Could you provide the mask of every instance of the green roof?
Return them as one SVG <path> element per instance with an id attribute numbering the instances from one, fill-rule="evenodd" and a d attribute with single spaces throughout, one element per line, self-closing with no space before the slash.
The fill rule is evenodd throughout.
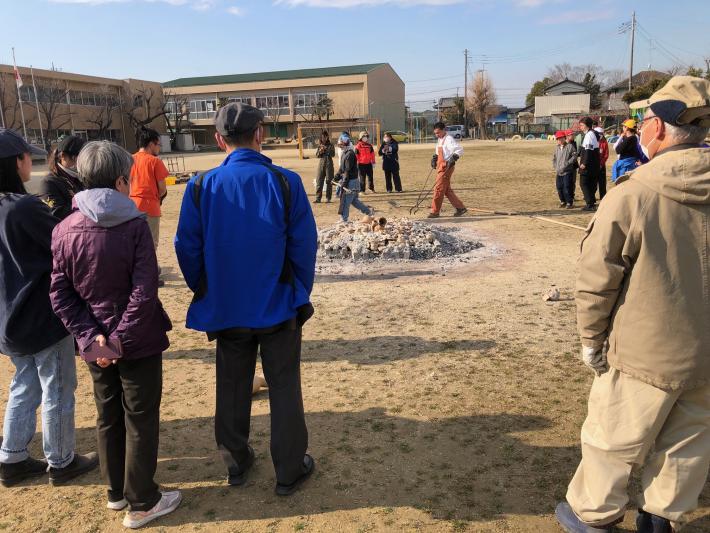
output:
<path id="1" fill-rule="evenodd" d="M 312 78 L 366 74 L 380 67 L 387 65 L 387 63 L 376 63 L 372 64 L 319 68 L 256 73 L 180 78 L 163 83 L 163 87 L 184 87 L 206 85 L 258 82 Z"/>

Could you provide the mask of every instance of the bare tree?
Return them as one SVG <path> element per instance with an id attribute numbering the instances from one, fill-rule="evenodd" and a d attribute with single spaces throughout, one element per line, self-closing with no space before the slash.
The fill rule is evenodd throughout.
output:
<path id="1" fill-rule="evenodd" d="M 167 115 L 167 111 L 164 97 L 162 91 L 153 87 L 146 87 L 142 85 L 141 86 L 127 92 L 122 99 L 121 105 L 123 112 L 128 119 L 130 124 L 134 131 L 135 138 L 137 143 L 142 128 L 150 124 L 156 119 Z"/>
<path id="2" fill-rule="evenodd" d="M 171 137 L 172 148 L 177 150 L 177 136 L 182 133 L 185 129 L 191 125 L 190 119 L 189 100 L 188 95 L 181 95 L 166 91 L 164 95 L 166 113 L 165 115 L 166 125 Z M 227 98 L 221 97 L 218 100 L 218 108 L 222 107 L 228 103 Z"/>
<path id="3" fill-rule="evenodd" d="M 595 79 L 603 87 L 607 87 L 620 82 L 627 78 L 627 72 L 618 69 L 610 70 L 605 69 L 601 65 L 593 64 L 572 65 L 569 63 L 561 63 L 549 68 L 547 74 L 550 84 L 554 84 L 567 79 L 578 83 L 582 83 L 587 75 Z"/>
<path id="4" fill-rule="evenodd" d="M 107 86 L 101 86 L 96 95 L 98 100 L 92 110 L 92 114 L 85 120 L 94 125 L 97 133 L 97 138 L 103 140 L 110 139 L 109 131 L 112 129 L 116 113 L 120 111 L 121 105 L 119 97 Z"/>
<path id="5" fill-rule="evenodd" d="M 313 113 L 317 118 L 319 122 L 323 122 L 323 117 L 328 122 L 334 111 L 334 103 L 332 99 L 326 96 L 324 96 L 317 101 L 313 108 Z"/>
<path id="6" fill-rule="evenodd" d="M 352 103 L 348 104 L 343 104 L 340 110 L 340 113 L 346 121 L 353 122 L 357 120 L 361 114 L 361 105 L 357 103 Z"/>
<path id="7" fill-rule="evenodd" d="M 38 112 L 42 120 L 42 128 L 44 132 L 44 139 L 45 149 L 49 151 L 53 139 L 56 139 L 57 130 L 63 129 L 71 122 L 71 112 L 68 102 L 69 91 L 64 81 L 57 79 L 40 80 L 37 84 L 37 99 L 39 107 Z M 31 104 L 35 102 L 27 102 Z"/>
<path id="8" fill-rule="evenodd" d="M 18 112 L 18 104 L 16 88 L 16 82 L 12 76 L 0 73 L 0 113 L 4 120 L 4 126 L 9 129 L 14 129 L 19 125 Z"/>
<path id="9" fill-rule="evenodd" d="M 266 101 L 265 114 L 271 121 L 273 125 L 273 132 L 275 137 L 276 135 L 278 122 L 281 115 L 281 110 L 279 98 L 277 96 L 273 97 L 266 97 L 265 99 Z"/>
<path id="10" fill-rule="evenodd" d="M 496 94 L 492 83 L 489 77 L 483 72 L 477 72 L 469 87 L 469 97 L 466 103 L 467 107 L 473 115 L 478 125 L 482 140 L 487 138 L 486 124 L 491 112 L 497 101 Z"/>

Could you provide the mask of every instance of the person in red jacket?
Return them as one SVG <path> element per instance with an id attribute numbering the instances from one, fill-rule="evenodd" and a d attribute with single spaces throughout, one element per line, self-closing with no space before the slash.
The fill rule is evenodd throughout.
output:
<path id="1" fill-rule="evenodd" d="M 594 131 L 599 134 L 600 164 L 601 167 L 598 179 L 598 185 L 600 200 L 603 199 L 606 194 L 606 187 L 607 183 L 606 172 L 606 165 L 609 155 L 609 146 L 604 134 L 604 129 L 600 127 L 595 127 Z"/>
<path id="2" fill-rule="evenodd" d="M 373 145 L 369 143 L 369 135 L 365 130 L 359 133 L 359 141 L 355 147 L 355 151 L 357 159 L 360 183 L 360 187 L 363 192 L 366 190 L 366 181 L 370 191 L 375 193 L 373 170 L 375 162 L 375 151 Z"/>

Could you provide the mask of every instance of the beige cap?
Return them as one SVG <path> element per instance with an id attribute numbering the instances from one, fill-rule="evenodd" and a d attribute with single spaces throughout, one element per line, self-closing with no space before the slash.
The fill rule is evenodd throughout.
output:
<path id="1" fill-rule="evenodd" d="M 667 84 L 651 96 L 644 104 L 637 107 L 650 107 L 653 112 L 665 122 L 677 126 L 692 124 L 697 126 L 710 127 L 710 81 L 700 78 L 689 76 L 675 76 L 669 80 Z"/>

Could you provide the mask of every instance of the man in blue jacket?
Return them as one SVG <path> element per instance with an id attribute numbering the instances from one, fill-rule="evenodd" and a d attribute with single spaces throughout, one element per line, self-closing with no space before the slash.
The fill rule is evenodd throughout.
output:
<path id="1" fill-rule="evenodd" d="M 308 442 L 300 380 L 300 362 L 302 325 L 313 313 L 310 296 L 314 281 L 317 235 L 315 221 L 300 176 L 277 166 L 261 154 L 264 114 L 254 107 L 237 102 L 220 108 L 215 120 L 217 145 L 228 154 L 221 166 L 191 180 L 185 191 L 175 241 L 177 257 L 186 282 L 195 295 L 187 313 L 187 327 L 206 332 L 211 340 L 216 339 L 216 369 L 217 379 L 215 427 L 216 441 L 228 469 L 229 485 L 243 485 L 254 460 L 254 451 L 248 444 L 253 380 L 257 353 L 261 354 L 263 368 L 268 385 L 271 413 L 271 453 L 277 477 L 276 494 L 292 494 L 313 471 L 315 461 L 306 453 Z"/>

